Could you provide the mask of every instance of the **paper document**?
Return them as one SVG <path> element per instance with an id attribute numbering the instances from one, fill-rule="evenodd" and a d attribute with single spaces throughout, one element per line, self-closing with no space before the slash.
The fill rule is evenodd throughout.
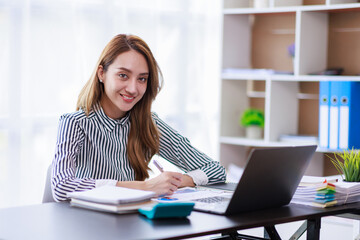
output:
<path id="1" fill-rule="evenodd" d="M 325 183 L 321 183 L 299 186 L 296 191 L 292 199 L 292 203 L 307 205 L 317 206 L 322 207 L 326 207 L 336 205 L 341 205 L 360 201 L 360 183 L 356 182 L 344 182 L 341 178 L 336 182 L 331 183 L 329 180 Z M 325 190 L 324 188 L 325 184 L 326 186 Z"/>
<path id="2" fill-rule="evenodd" d="M 177 191 L 172 195 L 162 196 L 164 197 L 159 197 L 153 200 L 160 202 L 182 201 L 192 201 L 196 199 L 211 197 L 218 196 L 227 196 L 231 197 L 233 193 L 228 191 L 201 188 L 201 189 L 186 187 L 182 188 Z"/>
<path id="3" fill-rule="evenodd" d="M 299 186 L 309 186 L 323 183 L 326 179 L 326 181 L 332 183 L 337 182 L 341 180 L 341 176 L 337 175 L 324 177 L 312 176 L 310 176 L 304 175 L 302 178 L 300 183 Z"/>

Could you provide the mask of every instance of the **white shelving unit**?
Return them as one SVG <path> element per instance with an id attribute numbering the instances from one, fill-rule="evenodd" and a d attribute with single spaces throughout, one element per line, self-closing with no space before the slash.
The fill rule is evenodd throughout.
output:
<path id="1" fill-rule="evenodd" d="M 360 81 L 360 3 L 356 0 L 263 0 L 260 5 L 256 0 L 224 0 L 223 19 L 223 43 L 221 89 L 220 158 L 225 167 L 231 162 L 241 166 L 245 165 L 244 160 L 252 147 L 269 147 L 300 144 L 279 142 L 279 137 L 283 134 L 306 135 L 318 135 L 318 94 L 319 82 L 333 80 Z M 263 138 L 258 140 L 245 139 L 245 129 L 239 125 L 239 119 L 242 112 L 249 107 L 253 107 L 263 109 L 265 116 L 265 124 Z M 332 174 L 330 161 L 324 160 L 326 150 L 319 149 L 315 155 L 307 174 L 320 175 Z M 315 75 L 326 69 L 338 67 L 344 68 L 343 75 L 339 76 Z M 293 59 L 288 53 L 288 46 L 295 43 L 295 55 Z M 314 144 L 309 142 L 304 144 Z"/>

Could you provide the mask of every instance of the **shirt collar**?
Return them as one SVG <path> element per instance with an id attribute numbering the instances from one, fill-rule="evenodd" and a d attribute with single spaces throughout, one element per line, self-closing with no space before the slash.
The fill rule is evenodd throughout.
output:
<path id="1" fill-rule="evenodd" d="M 127 113 L 123 118 L 119 119 L 113 119 L 107 116 L 103 110 L 103 109 L 100 104 L 101 103 L 98 103 L 94 105 L 93 110 L 96 115 L 100 121 L 109 132 L 113 131 L 116 125 L 120 125 L 122 126 L 127 123 L 129 122 L 130 114 L 130 112 Z"/>

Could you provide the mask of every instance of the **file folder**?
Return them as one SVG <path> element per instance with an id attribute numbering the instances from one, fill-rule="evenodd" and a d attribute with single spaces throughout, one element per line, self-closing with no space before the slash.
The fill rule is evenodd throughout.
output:
<path id="1" fill-rule="evenodd" d="M 319 144 L 320 148 L 328 148 L 329 146 L 329 119 L 330 97 L 330 81 L 320 81 L 319 86 Z"/>
<path id="2" fill-rule="evenodd" d="M 342 82 L 338 81 L 332 81 L 330 85 L 330 103 L 329 124 L 329 148 L 332 149 L 338 149 L 339 145 L 339 118 L 340 96 L 341 92 Z"/>
<path id="3" fill-rule="evenodd" d="M 360 148 L 360 82 L 347 82 L 341 82 L 341 92 L 339 104 L 339 149 L 345 149 Z"/>

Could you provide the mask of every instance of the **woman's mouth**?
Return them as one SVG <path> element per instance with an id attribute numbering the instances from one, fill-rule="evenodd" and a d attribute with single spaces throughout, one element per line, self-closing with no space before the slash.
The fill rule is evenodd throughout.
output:
<path id="1" fill-rule="evenodd" d="M 135 98 L 136 97 L 126 95 L 120 94 L 124 101 L 128 102 L 132 102 Z"/>

